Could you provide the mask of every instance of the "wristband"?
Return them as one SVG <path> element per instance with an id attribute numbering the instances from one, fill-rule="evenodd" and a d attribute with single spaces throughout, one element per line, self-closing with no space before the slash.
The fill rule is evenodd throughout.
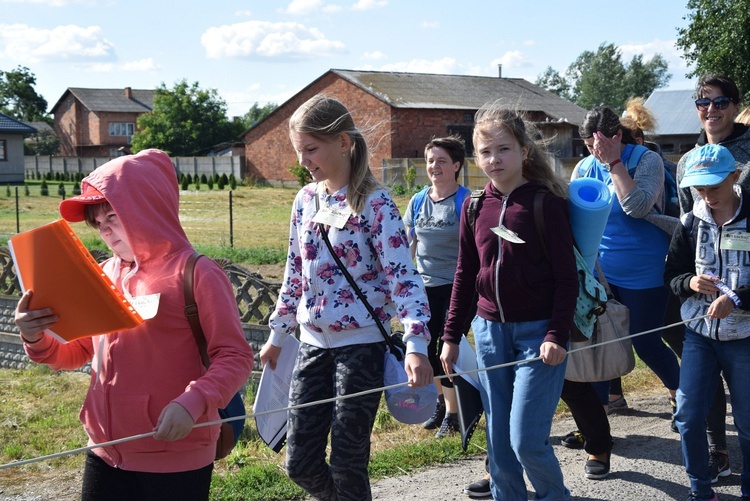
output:
<path id="1" fill-rule="evenodd" d="M 719 280 L 713 284 L 725 295 L 732 301 L 736 308 L 740 307 L 742 303 L 740 299 L 736 293 L 726 285 L 723 281 Z M 713 273 L 709 272 L 705 272 L 705 274 L 713 277 L 718 278 Z"/>

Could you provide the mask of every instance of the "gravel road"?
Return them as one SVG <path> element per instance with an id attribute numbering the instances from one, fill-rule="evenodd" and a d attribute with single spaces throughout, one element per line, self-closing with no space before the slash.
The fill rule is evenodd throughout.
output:
<path id="1" fill-rule="evenodd" d="M 611 475 L 603 480 L 588 480 L 583 473 L 586 456 L 584 451 L 571 450 L 559 445 L 561 437 L 576 428 L 572 418 L 566 417 L 556 421 L 553 426 L 551 440 L 564 474 L 565 482 L 574 500 L 595 501 L 685 500 L 689 496 L 688 481 L 682 462 L 679 435 L 671 431 L 669 424 L 670 412 L 666 392 L 635 397 L 627 396 L 630 408 L 625 414 L 609 416 L 615 443 L 611 463 Z M 379 501 L 406 501 L 410 500 L 439 501 L 470 500 L 462 491 L 465 485 L 481 478 L 485 474 L 483 455 L 478 457 L 408 475 L 380 480 L 373 485 L 373 498 Z M 740 501 L 739 471 L 742 467 L 736 430 L 733 425 L 728 425 L 729 450 L 733 473 L 714 486 L 720 501 Z M 529 499 L 533 499 L 533 491 L 528 483 Z"/>
<path id="2" fill-rule="evenodd" d="M 679 436 L 671 431 L 669 425 L 670 410 L 665 391 L 655 394 L 627 395 L 630 408 L 625 414 L 609 416 L 615 443 L 611 462 L 612 472 L 605 480 L 589 480 L 584 477 L 583 470 L 586 457 L 585 452 L 568 449 L 559 445 L 561 437 L 576 428 L 571 417 L 564 417 L 554 422 L 551 440 L 574 500 L 587 501 L 600 501 L 685 500 L 688 495 L 688 481 L 682 465 Z M 461 491 L 465 485 L 484 476 L 484 456 L 477 457 L 407 475 L 379 480 L 373 484 L 373 498 L 379 501 L 449 501 L 470 499 Z M 0 480 L 0 501 L 57 501 L 78 499 L 80 495 L 80 472 L 68 474 L 67 478 L 51 472 L 24 480 L 23 495 L 9 495 L 10 491 L 18 492 L 18 486 L 5 490 Z M 721 501 L 740 501 L 739 470 L 742 466 L 735 427 L 730 425 L 728 429 L 729 448 L 733 474 L 720 480 L 715 487 Z M 533 489 L 529 486 L 529 499 L 533 499 Z"/>

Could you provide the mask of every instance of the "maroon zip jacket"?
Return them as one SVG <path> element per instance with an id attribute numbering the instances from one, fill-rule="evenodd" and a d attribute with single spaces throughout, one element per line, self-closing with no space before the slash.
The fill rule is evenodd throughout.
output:
<path id="1" fill-rule="evenodd" d="M 465 319 L 470 309 L 475 290 L 478 294 L 477 315 L 487 320 L 497 322 L 520 322 L 550 319 L 545 340 L 553 342 L 567 349 L 579 288 L 567 200 L 549 193 L 544 197 L 545 237 L 552 263 L 547 259 L 536 229 L 533 214 L 533 200 L 537 191 L 546 188 L 535 182 L 529 182 L 517 188 L 506 197 L 489 182 L 485 188 L 485 195 L 479 204 L 474 233 L 467 223 L 466 212 L 470 199 L 465 200 L 462 213 L 459 242 L 459 254 L 448 317 L 442 339 L 455 344 L 459 343 Z M 502 239 L 491 230 L 500 225 L 516 233 L 525 243 L 521 244 Z"/>

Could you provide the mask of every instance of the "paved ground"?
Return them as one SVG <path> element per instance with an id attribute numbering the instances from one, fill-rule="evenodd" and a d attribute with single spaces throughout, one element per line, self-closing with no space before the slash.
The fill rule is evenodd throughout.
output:
<path id="1" fill-rule="evenodd" d="M 584 477 L 583 470 L 586 457 L 585 452 L 571 450 L 559 445 L 560 438 L 575 428 L 572 418 L 563 418 L 553 425 L 552 442 L 564 473 L 566 484 L 575 500 L 595 501 L 685 500 L 688 495 L 688 482 L 682 463 L 679 436 L 671 431 L 669 425 L 670 411 L 665 392 L 636 398 L 627 397 L 631 408 L 626 414 L 609 416 L 615 443 L 611 462 L 612 474 L 605 480 L 589 480 Z M 482 456 L 406 476 L 384 479 L 373 485 L 373 497 L 379 501 L 429 500 L 438 501 L 469 500 L 462 490 L 467 483 L 480 479 L 485 472 Z M 741 461 L 735 428 L 731 424 L 728 428 L 730 456 L 734 474 L 721 480 L 715 487 L 721 501 L 740 501 L 739 473 Z M 533 499 L 533 492 L 529 486 L 529 499 Z"/>

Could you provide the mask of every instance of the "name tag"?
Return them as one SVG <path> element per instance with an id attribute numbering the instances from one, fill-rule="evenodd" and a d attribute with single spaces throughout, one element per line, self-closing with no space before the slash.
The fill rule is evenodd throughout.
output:
<path id="1" fill-rule="evenodd" d="M 516 233 L 501 225 L 497 227 L 491 228 L 491 232 L 492 231 L 503 239 L 513 243 L 521 244 L 526 243 Z"/>
<path id="2" fill-rule="evenodd" d="M 750 233 L 744 232 L 734 232 L 732 233 L 728 233 L 722 234 L 720 245 L 720 249 L 727 250 L 750 251 Z"/>
<path id="3" fill-rule="evenodd" d="M 130 303 L 141 316 L 145 320 L 155 317 L 158 310 L 160 295 L 160 293 L 150 294 L 151 295 L 132 297 L 128 299 Z"/>
<path id="4" fill-rule="evenodd" d="M 352 212 L 348 210 L 340 210 L 334 207 L 324 207 L 319 209 L 313 219 L 313 222 L 320 223 L 339 229 L 343 229 L 347 222 Z"/>

